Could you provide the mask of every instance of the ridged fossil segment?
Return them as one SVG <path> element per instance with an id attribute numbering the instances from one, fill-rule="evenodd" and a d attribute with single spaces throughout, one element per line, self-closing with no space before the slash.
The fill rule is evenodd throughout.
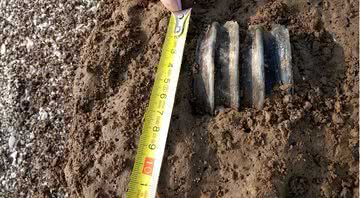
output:
<path id="1" fill-rule="evenodd" d="M 218 26 L 218 34 L 216 55 L 215 62 L 215 71 L 216 75 L 215 82 L 215 100 L 216 106 L 221 106 L 230 107 L 235 109 L 239 109 L 239 26 L 237 22 L 229 21 L 222 26 Z"/>
<path id="2" fill-rule="evenodd" d="M 242 68 L 243 73 L 242 80 L 243 97 L 245 105 L 253 107 L 258 109 L 262 109 L 264 104 L 265 96 L 265 83 L 264 60 L 263 30 L 261 26 L 253 26 L 249 28 L 249 33 L 247 37 L 247 41 L 249 42 L 244 59 L 245 59 Z"/>
<path id="3" fill-rule="evenodd" d="M 214 61 L 216 45 L 217 29 L 218 23 L 214 22 L 208 29 L 207 31 L 199 41 L 197 48 L 196 61 L 198 65 L 198 71 L 194 75 L 194 95 L 196 99 L 197 106 L 200 110 L 211 114 L 214 112 L 215 104 L 214 84 L 215 82 L 215 59 Z"/>
<path id="4" fill-rule="evenodd" d="M 265 59 L 265 65 L 267 66 L 266 71 L 266 87 L 267 93 L 271 93 L 272 88 L 276 84 L 284 85 L 288 85 L 290 92 L 293 82 L 292 68 L 291 61 L 292 63 L 291 49 L 290 38 L 288 29 L 284 26 L 280 25 L 274 25 L 271 32 L 266 32 L 264 37 Z"/>
<path id="5" fill-rule="evenodd" d="M 280 71 L 280 77 L 279 82 L 284 85 L 292 85 L 293 83 L 292 65 L 291 64 L 292 60 L 291 51 L 290 37 L 288 29 L 284 26 L 280 25 L 275 25 L 272 30 L 271 33 L 273 36 L 275 40 L 276 45 L 276 49 L 275 52 L 277 53 L 278 67 Z"/>
<path id="6" fill-rule="evenodd" d="M 245 41 L 243 50 L 239 50 L 239 26 L 237 22 L 230 21 L 222 25 L 216 22 L 211 25 L 203 37 L 199 40 L 196 57 L 196 61 L 198 65 L 198 70 L 195 74 L 194 79 L 194 92 L 196 99 L 196 108 L 202 112 L 213 114 L 217 107 L 224 106 L 239 109 L 241 100 L 241 105 L 258 109 L 262 109 L 265 101 L 265 96 L 271 94 L 274 85 L 288 85 L 290 92 L 293 82 L 292 68 L 291 61 L 291 49 L 289 31 L 285 26 L 279 25 L 274 25 L 271 31 L 265 31 L 261 25 L 250 26 Z M 242 61 L 238 60 L 242 51 Z M 241 61 L 241 70 L 238 66 Z"/>
<path id="7" fill-rule="evenodd" d="M 239 109 L 239 27 L 237 22 L 228 21 L 222 27 L 219 23 L 214 22 L 201 39 L 198 44 L 196 57 L 196 61 L 199 67 L 197 72 L 194 77 L 194 91 L 196 99 L 197 108 L 208 113 L 213 114 L 216 106 L 224 106 Z"/>

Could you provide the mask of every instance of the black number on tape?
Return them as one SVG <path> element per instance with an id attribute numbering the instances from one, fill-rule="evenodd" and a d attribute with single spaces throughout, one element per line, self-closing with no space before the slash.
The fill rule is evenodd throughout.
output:
<path id="1" fill-rule="evenodd" d="M 149 149 L 154 150 L 156 149 L 156 145 L 154 144 L 149 144 Z"/>
<path id="2" fill-rule="evenodd" d="M 164 99 L 168 96 L 165 94 L 161 94 L 160 97 L 162 99 Z"/>

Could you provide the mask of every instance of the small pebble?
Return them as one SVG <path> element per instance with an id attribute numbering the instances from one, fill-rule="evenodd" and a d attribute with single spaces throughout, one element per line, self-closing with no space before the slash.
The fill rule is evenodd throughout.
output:
<path id="1" fill-rule="evenodd" d="M 312 108 L 312 104 L 310 102 L 306 101 L 304 107 L 305 110 L 310 110 Z"/>
<path id="2" fill-rule="evenodd" d="M 266 111 L 265 112 L 265 119 L 266 123 L 269 123 L 271 119 L 271 113 Z"/>
<path id="3" fill-rule="evenodd" d="M 0 49 L 0 53 L 1 55 L 5 55 L 6 51 L 6 47 L 5 44 L 2 44 Z"/>
<path id="4" fill-rule="evenodd" d="M 336 124 L 343 124 L 344 122 L 344 121 L 341 116 L 335 113 L 332 115 L 332 121 Z"/>
<path id="5" fill-rule="evenodd" d="M 8 141 L 9 149 L 11 151 L 13 151 L 15 147 L 16 139 L 13 135 L 11 135 Z"/>
<path id="6" fill-rule="evenodd" d="M 283 101 L 285 104 L 289 103 L 291 99 L 291 95 L 285 95 L 283 99 Z"/>
<path id="7" fill-rule="evenodd" d="M 338 101 L 336 101 L 335 104 L 335 111 L 338 113 L 340 113 L 342 108 L 341 107 L 341 103 Z"/>

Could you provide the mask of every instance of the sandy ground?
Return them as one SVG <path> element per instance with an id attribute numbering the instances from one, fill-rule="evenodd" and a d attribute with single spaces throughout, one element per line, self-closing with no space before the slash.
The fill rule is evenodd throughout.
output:
<path id="1" fill-rule="evenodd" d="M 194 4 L 175 104 L 158 189 L 158 197 L 358 197 L 359 152 L 358 127 L 359 18 L 359 3 L 354 0 L 318 0 L 314 1 L 296 0 L 251 1 L 245 0 L 196 0 Z M 107 0 L 96 3 L 91 2 L 63 3 L 71 12 L 60 12 L 63 8 L 57 3 L 35 4 L 31 6 L 18 1 L 19 12 L 51 5 L 55 7 L 32 13 L 17 20 L 15 12 L 8 1 L 0 4 L 5 17 L 0 17 L 0 25 L 4 29 L 0 37 L 0 83 L 1 157 L 0 172 L 1 184 L 0 196 L 68 197 L 124 197 L 133 163 L 142 126 L 144 112 L 147 105 L 167 25 L 169 14 L 158 1 L 122 0 Z M 216 116 L 202 115 L 195 111 L 192 92 L 192 77 L 195 67 L 195 49 L 199 37 L 212 21 L 223 22 L 236 19 L 240 25 L 241 47 L 244 43 L 247 27 L 252 24 L 264 24 L 267 29 L 274 24 L 283 24 L 289 28 L 291 37 L 295 83 L 295 93 L 291 95 L 282 92 L 281 88 L 276 88 L 273 95 L 267 99 L 263 111 L 242 107 L 240 112 L 224 108 Z M 36 28 L 41 22 L 31 30 L 31 17 L 53 16 L 52 26 L 57 27 L 65 39 L 62 43 L 54 38 L 54 32 L 37 33 Z M 37 34 L 42 38 L 50 37 L 56 40 L 51 44 L 36 45 L 35 39 Z M 59 48 L 60 63 L 45 57 L 59 56 L 53 46 L 54 42 Z M 28 50 L 26 46 L 32 46 L 27 37 L 33 41 L 38 50 Z M 58 93 L 53 100 L 51 92 Z M 52 108 L 52 99 L 58 106 Z M 16 29 L 13 24 L 23 24 Z M 57 79 L 55 86 L 50 79 Z M 77 32 L 78 25 L 84 28 Z"/>
<path id="2" fill-rule="evenodd" d="M 358 3 L 353 1 L 258 1 L 195 1 L 176 100 L 158 190 L 159 197 L 357 197 L 358 189 Z M 75 197 L 121 197 L 126 190 L 142 125 L 142 119 L 153 81 L 168 18 L 168 14 L 157 1 L 107 1 L 96 17 L 101 22 L 93 29 L 82 55 L 83 65 L 77 70 L 74 91 L 74 116 L 69 142 L 69 156 L 65 171 L 65 175 L 71 195 Z M 244 108 L 237 112 L 226 108 L 214 117 L 196 114 L 192 105 L 192 71 L 196 67 L 194 58 L 197 39 L 214 19 L 222 23 L 228 20 L 237 20 L 241 27 L 241 45 L 245 44 L 244 37 L 249 24 L 263 24 L 267 27 L 277 23 L 286 25 L 290 29 L 295 80 L 295 94 L 291 95 L 276 90 L 272 97 L 268 98 L 264 109 L 260 111 Z"/>

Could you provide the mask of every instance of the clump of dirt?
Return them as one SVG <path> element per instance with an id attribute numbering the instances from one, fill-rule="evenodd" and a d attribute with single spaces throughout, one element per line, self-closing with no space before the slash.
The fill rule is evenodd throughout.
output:
<path id="1" fill-rule="evenodd" d="M 170 129 L 157 193 L 161 197 L 332 197 L 356 197 L 358 193 L 358 95 L 358 3 L 354 1 L 317 1 L 313 3 L 306 1 L 255 1 L 221 0 L 203 1 L 194 1 L 192 16 Z M 78 69 L 74 90 L 74 115 L 69 143 L 69 157 L 65 171 L 66 178 L 72 197 L 120 197 L 125 194 L 141 130 L 144 112 L 149 98 L 169 17 L 169 13 L 156 1 L 119 0 L 102 2 L 97 17 L 99 22 L 94 28 L 82 52 L 83 66 Z M 285 93 L 281 87 L 276 88 L 272 96 L 267 99 L 263 110 L 243 108 L 238 112 L 225 108 L 213 117 L 195 114 L 192 105 L 192 70 L 195 64 L 195 51 L 198 38 L 212 21 L 223 23 L 228 20 L 237 20 L 241 28 L 241 44 L 243 44 L 248 26 L 254 24 L 263 24 L 268 28 L 277 23 L 285 25 L 290 29 L 295 83 L 294 94 Z"/>

